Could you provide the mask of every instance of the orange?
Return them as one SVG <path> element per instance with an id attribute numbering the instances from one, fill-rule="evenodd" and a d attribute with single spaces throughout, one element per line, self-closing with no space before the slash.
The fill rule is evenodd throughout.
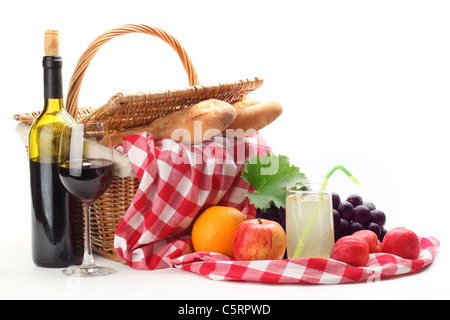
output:
<path id="1" fill-rule="evenodd" d="M 242 212 L 235 208 L 222 206 L 215 206 L 207 209 L 200 215 L 194 223 L 192 231 L 192 243 L 196 252 L 203 251 L 210 251 L 220 253 L 233 258 L 233 250 L 232 246 L 234 233 L 238 225 L 242 222 L 247 219 L 245 215 Z"/>

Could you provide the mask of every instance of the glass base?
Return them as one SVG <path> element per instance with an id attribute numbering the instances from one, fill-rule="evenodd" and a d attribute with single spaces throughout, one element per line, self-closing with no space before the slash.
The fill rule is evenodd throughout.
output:
<path id="1" fill-rule="evenodd" d="M 88 277 L 101 276 L 108 275 L 112 273 L 116 272 L 116 270 L 108 267 L 103 267 L 94 265 L 94 266 L 87 267 L 79 266 L 71 266 L 63 270 L 62 271 L 63 274 L 67 276 L 76 277 Z"/>

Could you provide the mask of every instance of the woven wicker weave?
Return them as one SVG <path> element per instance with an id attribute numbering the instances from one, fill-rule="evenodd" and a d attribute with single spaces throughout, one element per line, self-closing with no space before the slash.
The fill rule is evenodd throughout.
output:
<path id="1" fill-rule="evenodd" d="M 257 78 L 242 80 L 236 82 L 202 86 L 199 83 L 196 71 L 188 55 L 176 39 L 161 29 L 142 25 L 126 25 L 106 32 L 93 41 L 80 58 L 70 81 L 66 102 L 66 108 L 73 118 L 80 122 L 90 119 L 101 120 L 107 122 L 111 131 L 119 131 L 124 129 L 146 125 L 156 119 L 175 111 L 180 110 L 190 105 L 204 100 L 213 98 L 232 103 L 262 86 L 263 80 Z M 98 50 L 111 39 L 128 33 L 142 33 L 158 37 L 171 46 L 177 53 L 186 71 L 189 82 L 189 87 L 181 89 L 143 92 L 129 94 L 119 93 L 111 97 L 103 107 L 78 108 L 78 97 L 85 72 Z M 93 204 L 91 212 L 91 229 L 93 250 L 98 253 L 112 260 L 120 261 L 114 251 L 114 239 L 115 231 L 124 214 L 131 204 L 139 183 L 136 177 L 121 177 L 115 176 L 109 189 Z M 32 112 L 14 116 L 15 120 L 30 125 L 41 112 Z"/>

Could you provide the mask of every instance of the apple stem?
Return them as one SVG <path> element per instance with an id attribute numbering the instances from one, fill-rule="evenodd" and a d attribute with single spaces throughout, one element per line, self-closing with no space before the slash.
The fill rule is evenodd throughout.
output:
<path id="1" fill-rule="evenodd" d="M 261 219 L 262 218 L 257 218 L 258 221 L 261 226 L 263 223 Z"/>

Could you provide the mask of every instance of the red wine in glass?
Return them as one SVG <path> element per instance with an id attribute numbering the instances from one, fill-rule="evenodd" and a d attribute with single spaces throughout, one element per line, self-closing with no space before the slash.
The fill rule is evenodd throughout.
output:
<path id="1" fill-rule="evenodd" d="M 98 197 L 104 193 L 109 186 L 113 178 L 113 161 L 106 159 L 83 159 L 74 163 L 70 159 L 61 164 L 59 168 L 59 173 L 61 181 L 65 188 L 73 195 L 81 201 L 87 203 L 95 201 Z"/>
<path id="2" fill-rule="evenodd" d="M 81 201 L 85 213 L 84 224 L 84 252 L 82 264 L 78 266 L 71 266 L 61 272 L 65 275 L 72 276 L 88 277 L 106 275 L 114 272 L 115 270 L 111 268 L 96 265 L 93 257 L 91 243 L 90 219 L 91 206 L 108 188 L 113 180 L 114 168 L 114 159 L 108 127 L 106 123 L 97 121 L 72 125 L 64 127 L 62 131 L 59 152 L 59 164 L 58 173 L 62 186 L 73 196 Z"/>

